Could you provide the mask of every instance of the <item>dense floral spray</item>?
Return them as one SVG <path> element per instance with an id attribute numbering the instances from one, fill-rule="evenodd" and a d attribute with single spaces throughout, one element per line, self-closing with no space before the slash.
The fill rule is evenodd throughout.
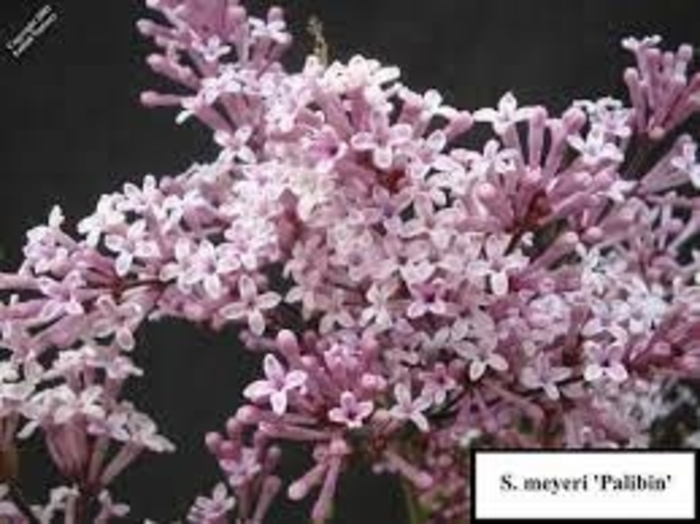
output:
<path id="1" fill-rule="evenodd" d="M 182 175 L 144 179 L 100 198 L 95 211 L 67 233 L 60 208 L 28 233 L 23 262 L 16 272 L 1 273 L 0 449 L 3 459 L 0 516 L 13 523 L 107 523 L 126 514 L 129 508 L 110 499 L 112 481 L 144 451 L 168 452 L 174 449 L 150 417 L 120 395 L 125 380 L 144 373 L 131 360 L 135 330 L 147 320 L 171 316 L 210 326 L 239 325 L 245 346 L 261 353 L 262 374 L 244 388 L 245 405 L 205 441 L 224 475 L 209 497 L 197 497 L 187 518 L 196 523 L 262 524 L 276 496 L 310 500 L 311 519 L 320 523 L 329 519 L 339 478 L 351 467 L 367 467 L 401 477 L 417 523 L 466 522 L 469 506 L 467 452 L 470 446 L 554 448 L 647 446 L 650 425 L 664 410 L 662 391 L 669 384 L 700 372 L 700 255 L 692 249 L 700 228 L 700 170 L 695 139 L 682 126 L 700 107 L 700 75 L 688 76 L 692 47 L 662 52 L 659 37 L 624 40 L 637 64 L 624 72 L 631 105 L 611 98 L 576 101 L 559 116 L 540 106 L 520 107 L 513 92 L 504 94 L 496 107 L 467 112 L 446 105 L 438 91 L 415 92 L 401 83 L 399 69 L 357 55 L 347 63 L 326 63 L 310 55 L 301 71 L 290 71 L 279 61 L 292 42 L 279 7 L 270 9 L 264 19 L 252 16 L 235 0 L 147 0 L 161 22 L 140 21 L 137 28 L 160 49 L 146 60 L 152 69 L 179 84 L 176 93 L 143 92 L 143 105 L 175 107 L 178 123 L 196 119 L 210 128 L 221 152 L 214 161 L 195 164 Z M 42 507 L 24 502 L 9 464 L 17 440 L 42 436 L 47 453 L 65 480 Z M 312 466 L 297 478 L 283 481 L 277 469 L 283 443 L 307 449 Z M 471 128 L 492 129 L 493 136 L 475 150 L 467 146 Z"/>

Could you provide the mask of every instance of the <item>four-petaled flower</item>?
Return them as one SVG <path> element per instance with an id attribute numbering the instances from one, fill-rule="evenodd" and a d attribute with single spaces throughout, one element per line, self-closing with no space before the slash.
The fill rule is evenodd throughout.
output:
<path id="1" fill-rule="evenodd" d="M 373 162 L 376 167 L 382 170 L 389 170 L 395 162 L 395 150 L 396 148 L 409 142 L 412 136 L 413 131 L 411 126 L 403 124 L 397 124 L 388 128 L 382 132 L 375 131 L 371 132 L 360 132 L 353 136 L 350 143 L 356 151 L 371 153 Z"/>
<path id="2" fill-rule="evenodd" d="M 582 109 L 587 112 L 592 125 L 601 127 L 608 135 L 619 138 L 625 139 L 631 136 L 632 132 L 630 125 L 634 113 L 631 109 L 623 107 L 623 103 L 610 97 L 604 97 L 594 102 L 589 100 L 579 100 L 574 102 L 573 107 L 577 107 Z"/>
<path id="3" fill-rule="evenodd" d="M 76 316 L 83 315 L 85 311 L 80 295 L 80 291 L 84 289 L 85 283 L 84 279 L 78 271 L 72 271 L 60 282 L 48 277 L 40 277 L 37 281 L 39 289 L 47 296 L 38 318 L 47 321 L 53 320 L 60 316 L 65 315 Z"/>
<path id="4" fill-rule="evenodd" d="M 159 453 L 175 451 L 175 446 L 166 438 L 158 433 L 158 428 L 155 422 L 146 414 L 134 411 L 131 411 L 126 421 L 126 428 L 129 433 L 129 442 L 138 448 L 144 448 Z"/>
<path id="5" fill-rule="evenodd" d="M 253 448 L 249 447 L 243 447 L 238 455 L 232 458 L 226 458 L 221 461 L 222 468 L 228 476 L 228 482 L 233 488 L 237 488 L 247 483 L 259 473 L 262 468 L 257 451 Z"/>
<path id="6" fill-rule="evenodd" d="M 115 268 L 116 274 L 120 277 L 124 277 L 131 270 L 133 262 L 135 258 L 148 259 L 158 257 L 160 253 L 157 243 L 151 239 L 146 230 L 146 224 L 145 220 L 139 220 L 128 226 L 125 232 L 108 234 L 105 237 L 105 246 L 110 250 L 118 255 L 115 261 Z"/>
<path id="7" fill-rule="evenodd" d="M 587 340 L 584 344 L 584 348 L 590 360 L 584 369 L 584 380 L 591 382 L 596 381 L 604 377 L 608 378 L 614 382 L 620 383 L 625 381 L 629 376 L 626 368 L 622 362 L 625 352 L 624 348 L 618 345 L 612 344 L 600 344 Z"/>
<path id="8" fill-rule="evenodd" d="M 392 324 L 392 313 L 390 307 L 393 296 L 398 288 L 398 283 L 393 280 L 387 283 L 374 283 L 368 290 L 366 294 L 366 298 L 369 304 L 363 311 L 361 315 L 361 321 L 362 325 L 367 325 L 371 322 L 380 330 L 384 330 L 390 328 Z"/>
<path id="9" fill-rule="evenodd" d="M 195 41 L 193 44 L 193 49 L 201 54 L 205 61 L 211 63 L 218 61 L 221 57 L 226 55 L 231 52 L 232 47 L 223 43 L 220 37 L 215 35 L 209 37 L 206 41 Z"/>
<path id="10" fill-rule="evenodd" d="M 213 490 L 210 498 L 202 496 L 197 497 L 188 514 L 188 521 L 197 524 L 224 524 L 227 520 L 228 515 L 234 507 L 236 502 L 235 498 L 230 495 L 226 487 L 223 483 L 219 483 Z"/>
<path id="11" fill-rule="evenodd" d="M 354 393 L 350 391 L 344 391 L 340 397 L 340 406 L 330 409 L 328 415 L 330 420 L 340 424 L 344 424 L 351 429 L 355 429 L 362 426 L 364 419 L 370 416 L 374 409 L 374 405 L 372 401 L 358 401 Z"/>
<path id="12" fill-rule="evenodd" d="M 143 319 L 144 315 L 143 309 L 138 303 L 128 302 L 117 304 L 111 296 L 103 296 L 98 299 L 96 303 L 97 307 L 101 314 L 93 325 L 95 335 L 99 337 L 105 337 L 113 333 L 119 347 L 127 351 L 133 349 L 135 344 L 133 333 Z"/>
<path id="13" fill-rule="evenodd" d="M 695 188 L 700 189 L 700 162 L 697 161 L 696 157 L 697 145 L 692 141 L 688 141 L 683 144 L 679 155 L 671 159 L 671 166 L 682 173 L 686 174 Z"/>
<path id="14" fill-rule="evenodd" d="M 473 115 L 474 120 L 480 122 L 491 122 L 495 132 L 500 135 L 504 134 L 506 131 L 519 122 L 527 120 L 532 116 L 532 108 L 518 108 L 516 99 L 512 92 L 508 92 L 501 97 L 498 103 L 498 109 L 484 108 L 477 110 Z"/>
<path id="15" fill-rule="evenodd" d="M 412 400 L 410 388 L 403 383 L 399 383 L 394 388 L 394 396 L 397 402 L 389 411 L 390 415 L 399 420 L 408 420 L 412 422 L 423 432 L 429 431 L 429 423 L 424 413 L 431 406 L 431 399 L 421 396 Z"/>
<path id="16" fill-rule="evenodd" d="M 549 358 L 546 354 L 541 353 L 537 355 L 534 361 L 522 369 L 520 377 L 520 381 L 522 385 L 529 389 L 543 389 L 548 397 L 552 400 L 557 400 L 560 398 L 559 383 L 568 379 L 572 376 L 573 372 L 571 368 L 552 365 Z"/>
<path id="17" fill-rule="evenodd" d="M 264 21 L 257 18 L 249 18 L 252 38 L 266 39 L 283 45 L 288 43 L 291 38 L 287 31 L 286 22 L 280 19 Z"/>
<path id="18" fill-rule="evenodd" d="M 467 264 L 469 279 L 476 282 L 486 279 L 493 294 L 497 296 L 504 296 L 508 294 L 510 288 L 509 281 L 509 274 L 515 270 L 524 268 L 528 264 L 528 259 L 516 251 L 509 254 L 509 246 L 511 238 L 509 235 L 489 235 L 483 244 L 483 258 L 470 261 Z"/>
<path id="19" fill-rule="evenodd" d="M 421 317 L 429 313 L 435 315 L 445 315 L 448 311 L 448 305 L 444 298 L 447 292 L 445 282 L 440 279 L 436 279 L 428 283 L 418 284 L 411 287 L 411 292 L 413 299 L 406 310 L 406 314 L 409 318 L 413 319 Z"/>
<path id="20" fill-rule="evenodd" d="M 502 355 L 496 352 L 491 348 L 467 342 L 463 342 L 457 352 L 463 357 L 470 362 L 469 371 L 469 376 L 470 380 L 475 381 L 479 380 L 487 370 L 487 368 L 491 368 L 496 371 L 505 372 L 508 368 L 508 362 Z"/>
<path id="21" fill-rule="evenodd" d="M 263 311 L 271 309 L 277 306 L 281 301 L 280 295 L 274 292 L 267 292 L 262 295 L 258 294 L 258 290 L 254 280 L 247 275 L 242 275 L 239 280 L 238 284 L 240 299 L 239 301 L 228 304 L 221 309 L 221 314 L 224 318 L 232 320 L 238 320 L 242 318 L 247 318 L 249 328 L 255 335 L 261 335 L 265 329 L 265 320 L 263 315 Z"/>
<path id="22" fill-rule="evenodd" d="M 499 142 L 495 140 L 489 140 L 484 147 L 482 154 L 476 152 L 470 151 L 462 155 L 464 160 L 469 163 L 471 176 L 476 179 L 480 179 L 492 172 L 499 174 L 509 173 L 515 171 L 515 160 L 517 157 L 517 152 L 512 149 L 499 149 Z"/>
<path id="23" fill-rule="evenodd" d="M 589 131 L 585 139 L 578 135 L 569 136 L 567 140 L 570 146 L 581 154 L 581 160 L 587 166 L 596 166 L 602 162 L 609 161 L 617 163 L 622 162 L 623 158 L 623 154 L 620 150 L 614 143 L 607 141 L 606 133 L 603 127 L 593 125 Z"/>
<path id="24" fill-rule="evenodd" d="M 445 402 L 449 393 L 459 388 L 458 384 L 448 368 L 444 363 L 440 362 L 429 372 L 424 372 L 420 375 L 423 382 L 423 388 L 420 396 L 431 400 L 433 404 L 439 406 Z"/>
<path id="25" fill-rule="evenodd" d="M 129 513 L 130 508 L 127 504 L 116 502 L 113 500 L 108 490 L 102 490 L 98 496 L 98 500 L 100 504 L 100 512 L 95 518 L 95 524 L 105 524 L 116 517 L 117 518 L 123 518 Z"/>
<path id="26" fill-rule="evenodd" d="M 492 318 L 485 312 L 475 309 L 468 317 L 458 319 L 452 326 L 451 340 L 453 341 L 452 347 L 456 353 L 469 362 L 469 379 L 475 382 L 482 377 L 489 367 L 501 372 L 508 370 L 508 362 L 500 353 L 496 352 L 498 341 L 495 324 Z"/>
<path id="27" fill-rule="evenodd" d="M 636 53 L 644 49 L 649 49 L 659 45 L 662 39 L 659 35 L 652 35 L 650 36 L 646 36 L 640 39 L 633 37 L 627 37 L 622 40 L 622 47 Z"/>
<path id="28" fill-rule="evenodd" d="M 293 370 L 288 372 L 274 355 L 268 354 L 264 357 L 263 367 L 266 379 L 256 381 L 251 384 L 244 390 L 243 395 L 253 401 L 256 402 L 263 400 L 268 400 L 274 413 L 278 415 L 282 415 L 287 411 L 289 393 L 298 390 L 304 386 L 307 380 L 307 373 L 302 370 Z"/>
<path id="29" fill-rule="evenodd" d="M 117 209 L 117 198 L 113 195 L 104 195 L 98 201 L 97 208 L 94 214 L 85 218 L 78 223 L 77 230 L 86 237 L 86 242 L 89 246 L 96 247 L 103 233 L 111 231 L 114 227 L 122 225 L 125 221 L 125 217 L 123 213 Z"/>

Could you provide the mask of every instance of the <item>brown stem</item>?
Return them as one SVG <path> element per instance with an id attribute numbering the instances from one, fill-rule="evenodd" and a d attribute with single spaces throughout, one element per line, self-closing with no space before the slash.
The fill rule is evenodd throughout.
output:
<path id="1" fill-rule="evenodd" d="M 84 488 L 79 488 L 79 494 L 75 504 L 75 524 L 90 524 L 92 521 L 90 509 L 95 497 L 92 490 Z"/>

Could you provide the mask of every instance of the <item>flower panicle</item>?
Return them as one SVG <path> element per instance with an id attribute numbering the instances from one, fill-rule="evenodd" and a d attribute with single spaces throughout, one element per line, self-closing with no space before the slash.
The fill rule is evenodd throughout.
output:
<path id="1" fill-rule="evenodd" d="M 625 73 L 631 105 L 615 99 L 576 100 L 558 116 L 541 105 L 520 105 L 513 91 L 504 94 L 495 107 L 466 111 L 447 105 L 438 90 L 416 93 L 401 83 L 400 69 L 362 56 L 325 65 L 310 56 L 301 71 L 288 71 L 279 62 L 291 42 L 281 9 L 271 8 L 264 19 L 255 18 L 237 1 L 148 0 L 163 22 L 139 21 L 138 28 L 162 50 L 148 59 L 149 67 L 180 85 L 181 94 L 144 93 L 144 104 L 177 106 L 179 124 L 193 117 L 207 125 L 220 152 L 217 158 L 172 176 L 147 176 L 99 199 L 94 211 L 68 232 L 60 207 L 53 208 L 46 222 L 28 231 L 23 262 L 15 272 L 0 272 L 0 450 L 10 449 L 20 439 L 42 434 L 49 456 L 68 483 L 60 499 L 67 512 L 100 495 L 105 522 L 125 510 L 102 493 L 145 451 L 167 452 L 175 450 L 151 418 L 122 397 L 125 382 L 144 373 L 133 361 L 140 326 L 153 318 L 179 318 L 218 329 L 230 324 L 241 327 L 243 344 L 262 355 L 261 373 L 243 388 L 244 403 L 219 432 L 204 439 L 225 478 L 209 496 L 196 498 L 188 515 L 190 522 L 216 524 L 236 515 L 241 523 L 261 524 L 285 485 L 278 471 L 282 443 L 296 443 L 309 450 L 313 463 L 285 488 L 290 500 L 315 496 L 310 515 L 318 523 L 329 518 L 341 476 L 359 464 L 400 476 L 430 522 L 457 521 L 469 508 L 464 447 L 475 445 L 544 447 L 632 447 L 647 444 L 651 424 L 662 408 L 665 384 L 699 374 L 700 364 L 700 258 L 694 244 L 700 220 L 700 174 L 696 138 L 677 130 L 697 109 L 697 74 L 689 79 L 690 47 L 662 53 L 657 38 L 625 40 L 638 65 Z M 478 126 L 488 126 L 494 134 L 474 148 L 461 139 Z"/>

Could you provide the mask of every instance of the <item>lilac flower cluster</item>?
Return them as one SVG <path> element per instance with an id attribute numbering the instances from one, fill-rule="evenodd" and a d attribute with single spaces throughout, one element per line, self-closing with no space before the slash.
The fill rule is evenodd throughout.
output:
<path id="1" fill-rule="evenodd" d="M 205 441 L 226 479 L 207 497 L 197 498 L 188 516 L 189 522 L 261 524 L 283 483 L 277 472 L 282 443 L 293 441 L 309 451 L 310 468 L 286 486 L 286 496 L 297 501 L 315 493 L 310 515 L 316 523 L 328 520 L 340 475 L 360 463 L 401 477 L 422 522 L 464 522 L 468 513 L 467 447 L 476 446 L 519 447 L 628 447 L 648 445 L 649 426 L 663 410 L 662 393 L 667 385 L 700 372 L 700 252 L 692 249 L 700 228 L 700 171 L 696 141 L 680 127 L 700 108 L 700 74 L 688 78 L 692 47 L 661 52 L 658 37 L 624 40 L 637 64 L 624 73 L 632 106 L 611 98 L 575 102 L 559 116 L 540 106 L 520 107 L 513 93 L 504 94 L 496 107 L 469 112 L 446 105 L 437 90 L 418 94 L 402 84 L 399 70 L 360 56 L 327 65 L 311 55 L 300 72 L 288 71 L 279 61 L 291 42 L 280 8 L 271 8 L 264 19 L 251 16 L 237 1 L 147 0 L 164 22 L 140 21 L 137 28 L 161 49 L 146 60 L 152 69 L 179 84 L 177 93 L 143 93 L 144 105 L 176 107 L 178 124 L 197 119 L 212 130 L 220 155 L 173 177 L 149 177 L 100 198 L 95 212 L 78 223 L 76 235 L 64 231 L 62 211 L 55 207 L 46 224 L 30 230 L 21 268 L 0 275 L 3 361 L 0 365 L 0 452 L 40 430 L 49 454 L 66 481 L 45 507 L 27 511 L 13 495 L 12 477 L 0 498 L 0 514 L 17 522 L 48 522 L 60 512 L 69 523 L 106 522 L 129 511 L 109 497 L 109 485 L 142 451 L 173 451 L 152 420 L 120 396 L 125 379 L 144 373 L 131 360 L 135 332 L 145 320 L 174 316 L 213 327 L 238 324 L 247 347 L 263 352 L 262 375 L 243 390 L 247 403 Z M 467 146 L 473 126 L 490 126 L 495 135 L 481 147 Z M 100 514 L 87 515 L 97 500 Z"/>

